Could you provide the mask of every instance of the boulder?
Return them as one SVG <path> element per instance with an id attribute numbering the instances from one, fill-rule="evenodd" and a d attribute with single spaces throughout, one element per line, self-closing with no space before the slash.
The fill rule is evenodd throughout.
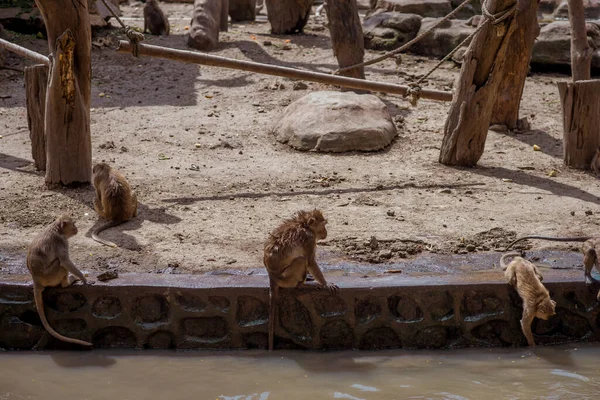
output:
<path id="1" fill-rule="evenodd" d="M 452 11 L 452 6 L 450 0 L 378 0 L 377 3 L 376 8 L 386 11 L 394 11 L 402 13 L 415 14 L 425 17 L 443 17 Z"/>
<path id="2" fill-rule="evenodd" d="M 453 18 L 460 19 L 468 19 L 475 15 L 481 15 L 481 0 L 471 0 L 467 5 L 456 14 Z M 464 0 L 451 0 L 451 5 L 453 9 L 457 8 Z"/>
<path id="3" fill-rule="evenodd" d="M 545 65 L 570 65 L 571 58 L 570 51 L 570 25 L 568 21 L 556 21 L 541 28 L 540 34 L 534 44 L 531 63 Z M 588 40 L 591 46 L 599 50 L 600 47 L 600 27 L 597 23 L 587 22 L 587 30 Z M 591 64 L 595 68 L 600 68 L 600 52 L 596 50 Z"/>
<path id="4" fill-rule="evenodd" d="M 583 0 L 583 2 L 585 13 L 585 19 L 596 19 L 600 18 L 600 0 Z M 568 4 L 567 0 L 562 0 L 558 6 L 553 14 L 554 18 L 561 19 L 568 19 Z"/>
<path id="5" fill-rule="evenodd" d="M 388 112 L 387 107 L 377 96 L 369 94 L 358 94 L 351 92 L 341 92 L 323 91 L 311 93 L 297 100 L 288 106 L 282 117 L 273 130 L 279 142 L 286 143 L 297 150 L 308 151 L 338 152 L 357 151 L 373 151 L 382 149 L 390 144 L 397 135 L 397 130 Z"/>
<path id="6" fill-rule="evenodd" d="M 414 14 L 404 14 L 396 12 L 383 12 L 371 16 L 365 19 L 363 23 L 363 29 L 365 48 L 376 50 L 391 50 L 399 47 L 411 40 L 415 37 L 421 25 L 421 16 Z"/>
<path id="7" fill-rule="evenodd" d="M 475 27 L 471 26 L 468 21 L 455 19 L 446 21 L 433 32 L 423 38 L 412 46 L 410 51 L 419 55 L 439 57 L 444 57 L 465 39 L 469 35 L 475 30 Z M 430 29 L 439 19 L 435 18 L 424 18 L 421 22 L 421 27 L 418 34 Z"/>

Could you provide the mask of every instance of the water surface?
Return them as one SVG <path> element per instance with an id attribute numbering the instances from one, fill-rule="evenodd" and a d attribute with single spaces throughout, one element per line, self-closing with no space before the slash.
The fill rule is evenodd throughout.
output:
<path id="1" fill-rule="evenodd" d="M 470 349 L 447 351 L 388 351 L 368 352 L 350 351 L 325 353 L 281 351 L 210 352 L 93 350 L 89 352 L 0 352 L 0 400 L 31 399 L 56 400 L 132 400 L 165 399 L 273 400 L 348 399 L 353 400 L 404 399 L 593 399 L 600 393 L 600 344 L 574 344 L 561 346 L 509 349 Z"/>

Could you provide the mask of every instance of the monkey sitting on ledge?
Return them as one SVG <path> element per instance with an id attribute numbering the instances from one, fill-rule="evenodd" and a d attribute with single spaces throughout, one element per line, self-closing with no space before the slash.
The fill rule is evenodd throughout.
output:
<path id="1" fill-rule="evenodd" d="M 305 287 L 325 288 L 335 294 L 339 288 L 333 284 L 328 284 L 315 259 L 317 241 L 327 238 L 326 221 L 320 210 L 316 209 L 312 211 L 299 211 L 293 218 L 286 220 L 270 234 L 265 244 L 263 261 L 269 275 L 270 287 L 270 294 L 269 343 L 269 350 L 273 349 L 274 326 L 276 318 L 276 311 L 278 304 L 278 287 L 286 288 Z M 307 283 L 307 272 L 312 274 L 316 282 Z"/>
<path id="2" fill-rule="evenodd" d="M 68 287 L 78 280 L 87 283 L 86 278 L 76 266 L 70 261 L 68 249 L 68 239 L 76 235 L 78 231 L 72 218 L 64 214 L 49 225 L 33 240 L 28 249 L 26 262 L 33 279 L 33 286 L 35 303 L 43 326 L 51 335 L 63 341 L 92 347 L 92 343 L 66 337 L 58 333 L 49 325 L 45 313 L 42 293 L 45 288 L 59 286 Z"/>

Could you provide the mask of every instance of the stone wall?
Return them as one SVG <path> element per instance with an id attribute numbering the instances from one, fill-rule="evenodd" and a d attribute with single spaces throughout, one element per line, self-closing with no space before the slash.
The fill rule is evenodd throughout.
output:
<path id="1" fill-rule="evenodd" d="M 520 330 L 521 302 L 515 291 L 501 280 L 503 274 L 499 271 L 452 277 L 407 278 L 400 275 L 372 278 L 336 278 L 341 290 L 337 297 L 321 291 L 281 290 L 280 314 L 276 335 L 276 348 L 330 349 L 440 348 L 525 345 L 526 341 Z M 267 348 L 268 288 L 266 276 L 232 277 L 175 275 L 167 277 L 130 275 L 105 283 L 50 289 L 45 292 L 46 312 L 51 325 L 61 334 L 93 342 L 95 347 L 210 349 Z M 534 321 L 533 329 L 539 344 L 600 339 L 600 310 L 595 291 L 586 289 L 581 271 L 555 272 L 544 273 L 547 286 L 557 303 L 557 315 L 548 321 Z M 0 283 L 0 349 L 73 349 L 79 346 L 61 342 L 45 333 L 35 309 L 31 286 L 26 277 L 6 279 Z"/>

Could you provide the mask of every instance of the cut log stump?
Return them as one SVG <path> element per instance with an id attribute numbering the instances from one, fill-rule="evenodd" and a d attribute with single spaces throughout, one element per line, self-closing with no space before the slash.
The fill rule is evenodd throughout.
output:
<path id="1" fill-rule="evenodd" d="M 44 65 L 35 65 L 33 66 L 25 67 L 24 76 L 25 80 L 27 115 L 28 125 L 32 147 L 32 156 L 36 170 L 41 171 L 46 171 L 46 146 L 44 125 L 45 123 L 45 116 L 46 96 L 48 81 L 48 66 Z"/>
<path id="2" fill-rule="evenodd" d="M 588 80 L 571 83 L 559 81 L 558 85 L 563 113 L 563 146 L 564 162 L 567 166 L 579 169 L 589 169 L 591 162 L 600 143 L 600 80 Z"/>
<path id="3" fill-rule="evenodd" d="M 188 39 L 187 41 L 189 46 L 195 49 L 203 51 L 213 50 L 218 46 L 219 30 L 227 31 L 228 6 L 229 2 L 226 0 L 195 0 L 193 14 Z"/>
<path id="4" fill-rule="evenodd" d="M 312 6 L 313 0 L 265 0 L 267 8 L 268 19 L 271 26 L 271 32 L 274 34 L 288 34 L 301 33 L 308 20 Z"/>

